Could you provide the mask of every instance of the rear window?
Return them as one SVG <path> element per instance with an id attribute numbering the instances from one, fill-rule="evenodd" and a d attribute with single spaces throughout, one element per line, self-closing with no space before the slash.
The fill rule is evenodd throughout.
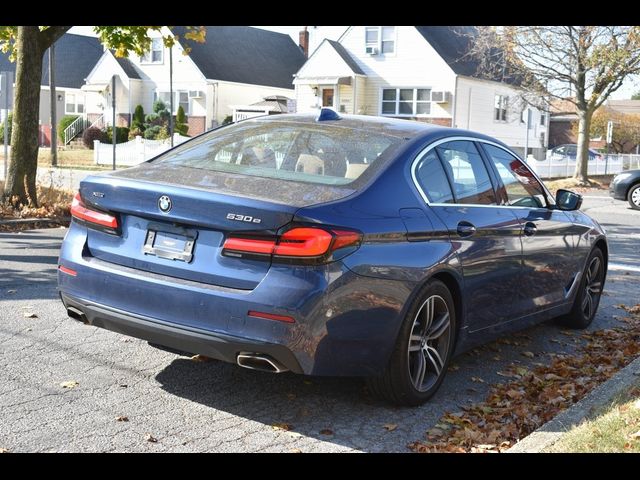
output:
<path id="1" fill-rule="evenodd" d="M 397 137 L 345 127 L 286 122 L 256 122 L 248 121 L 209 133 L 178 147 L 156 158 L 153 162 L 177 165 L 193 168 L 288 180 L 331 185 L 346 185 L 357 179 L 376 162 L 391 147 L 400 142 Z"/>

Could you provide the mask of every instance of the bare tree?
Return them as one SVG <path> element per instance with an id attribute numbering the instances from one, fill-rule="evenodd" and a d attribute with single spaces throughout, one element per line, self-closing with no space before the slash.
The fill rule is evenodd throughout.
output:
<path id="1" fill-rule="evenodd" d="M 526 93 L 523 98 L 541 108 L 540 102 L 549 103 L 555 100 L 564 100 L 573 105 L 578 116 L 578 154 L 574 176 L 580 184 L 588 184 L 588 151 L 590 126 L 593 114 L 622 84 L 626 77 L 640 72 L 640 26 L 504 26 L 500 27 L 478 27 L 474 33 L 473 46 L 469 54 L 477 58 L 479 73 L 490 74 L 493 78 L 518 84 Z"/>

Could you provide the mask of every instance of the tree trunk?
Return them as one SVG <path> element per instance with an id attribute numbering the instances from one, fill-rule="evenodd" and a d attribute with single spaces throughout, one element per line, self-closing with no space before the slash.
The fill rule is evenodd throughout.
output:
<path id="1" fill-rule="evenodd" d="M 589 157 L 588 153 L 589 141 L 590 140 L 589 131 L 592 118 L 592 112 L 586 111 L 578 111 L 579 122 L 578 127 L 577 152 L 576 159 L 576 168 L 573 176 L 581 185 L 589 185 L 588 172 L 588 161 Z"/>
<path id="2" fill-rule="evenodd" d="M 40 88 L 42 70 L 43 50 L 39 44 L 39 31 L 38 26 L 19 26 L 17 36 L 17 48 L 20 53 L 17 58 L 13 118 L 11 142 L 11 151 L 7 182 L 5 188 L 5 199 L 15 204 L 19 203 L 37 206 L 36 179 L 39 134 L 38 127 Z"/>

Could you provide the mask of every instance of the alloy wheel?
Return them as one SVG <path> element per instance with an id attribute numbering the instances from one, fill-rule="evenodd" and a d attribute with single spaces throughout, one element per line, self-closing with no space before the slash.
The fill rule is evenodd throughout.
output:
<path id="1" fill-rule="evenodd" d="M 596 307 L 602 290 L 602 275 L 603 271 L 602 267 L 602 263 L 599 257 L 594 257 L 591 261 L 586 271 L 586 275 L 585 288 L 581 306 L 581 309 L 586 318 L 590 319 L 594 313 Z"/>
<path id="2" fill-rule="evenodd" d="M 429 390 L 437 381 L 443 372 L 449 352 L 451 329 L 451 321 L 449 309 L 444 299 L 438 295 L 431 295 L 422 305 L 418 311 L 414 320 L 408 344 L 408 364 L 410 379 L 415 389 L 421 392 Z"/>
<path id="3" fill-rule="evenodd" d="M 632 191 L 631 196 L 631 200 L 634 205 L 638 207 L 640 207 L 640 188 L 636 188 Z"/>

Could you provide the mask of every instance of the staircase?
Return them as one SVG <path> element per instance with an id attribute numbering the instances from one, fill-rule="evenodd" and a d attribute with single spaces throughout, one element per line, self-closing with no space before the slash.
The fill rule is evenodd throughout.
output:
<path id="1" fill-rule="evenodd" d="M 63 146 L 67 146 L 72 140 L 80 135 L 89 125 L 88 121 L 84 116 L 80 116 L 73 122 L 64 130 L 64 142 Z"/>

